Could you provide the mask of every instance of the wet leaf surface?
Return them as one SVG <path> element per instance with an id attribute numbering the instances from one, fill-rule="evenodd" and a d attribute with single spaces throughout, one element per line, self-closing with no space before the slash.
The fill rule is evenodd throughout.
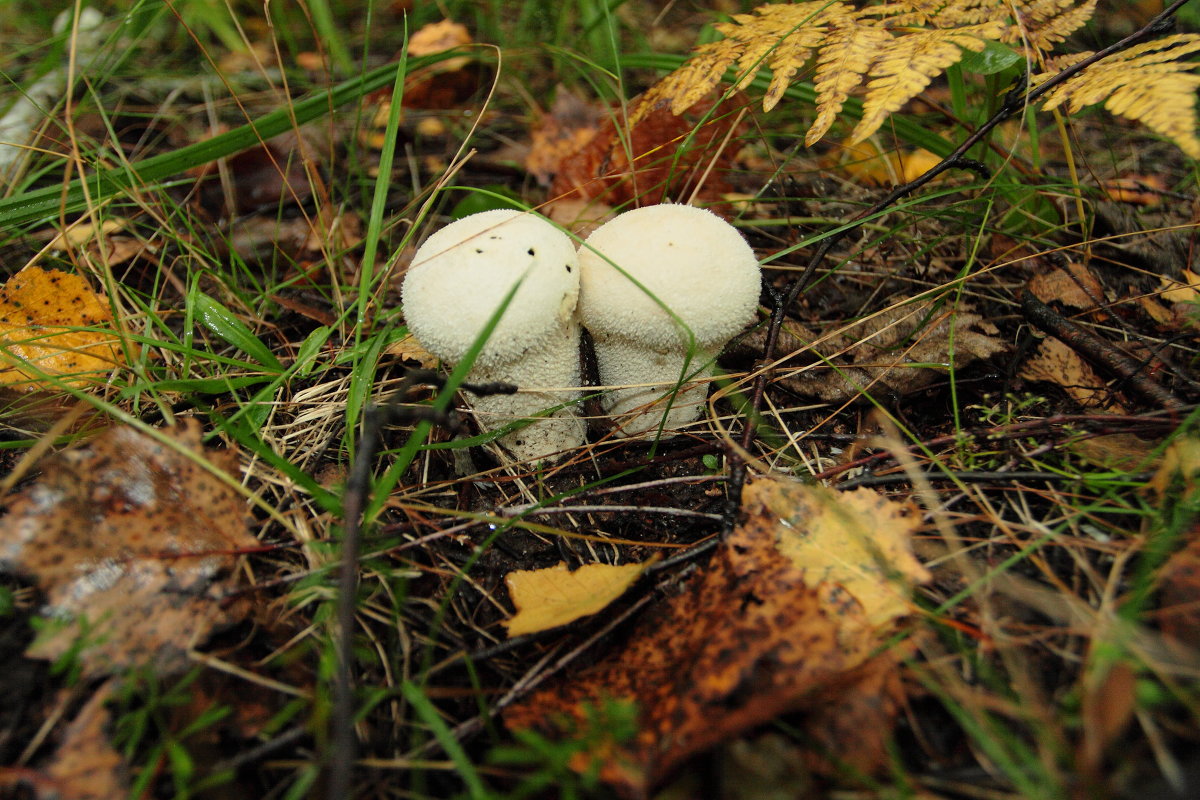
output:
<path id="1" fill-rule="evenodd" d="M 55 659 L 80 645 L 79 660 L 85 674 L 100 674 L 130 666 L 150 664 L 164 674 L 186 667 L 188 648 L 203 641 L 215 626 L 232 621 L 239 610 L 220 602 L 240 550 L 257 547 L 257 540 L 246 531 L 245 504 L 239 493 L 208 469 L 230 476 L 238 475 L 235 453 L 203 449 L 198 424 L 191 423 L 166 431 L 170 445 L 128 427 L 111 428 L 87 445 L 55 455 L 45 464 L 43 475 L 10 502 L 7 515 L 0 520 L 0 564 L 33 580 L 45 599 L 43 632 L 26 653 L 33 657 Z"/>
<path id="2" fill-rule="evenodd" d="M 0 383 L 24 390 L 55 388 L 52 379 L 74 387 L 82 387 L 104 378 L 122 360 L 116 332 L 112 328 L 113 315 L 107 300 L 93 291 L 81 277 L 60 271 L 28 267 L 12 277 L 0 290 Z"/>
<path id="3" fill-rule="evenodd" d="M 896 504 L 864 489 L 847 497 L 785 479 L 759 478 L 746 488 L 743 523 L 726 539 L 702 573 L 640 620 L 624 645 L 581 674 L 567 678 L 511 707 L 504 718 L 509 726 L 563 734 L 563 719 L 580 722 L 589 709 L 607 701 L 633 701 L 640 711 L 638 734 L 631 743 L 610 743 L 600 775 L 624 796 L 642 797 L 690 757 L 789 711 L 809 709 L 815 722 L 836 736 L 846 736 L 838 756 L 875 767 L 894 707 L 879 686 L 894 665 L 894 655 L 877 655 L 882 638 L 910 608 L 905 598 L 911 582 L 925 579 L 925 572 L 908 550 L 907 542 L 919 518 L 911 506 Z M 844 702 L 861 705 L 859 721 L 870 718 L 880 735 L 862 737 L 855 731 L 827 727 L 825 710 Z M 859 741 L 872 741 L 870 755 L 856 756 Z M 855 686 L 870 678 L 869 690 L 857 694 Z M 877 669 L 879 657 L 889 665 Z"/>

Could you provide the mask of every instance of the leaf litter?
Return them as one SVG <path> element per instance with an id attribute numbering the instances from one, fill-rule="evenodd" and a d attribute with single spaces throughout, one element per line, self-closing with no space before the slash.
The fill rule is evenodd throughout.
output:
<path id="1" fill-rule="evenodd" d="M 706 569 L 639 619 L 625 643 L 583 672 L 527 697 L 504 712 L 509 727 L 561 735 L 586 720 L 590 710 L 608 702 L 631 702 L 638 710 L 638 732 L 631 741 L 603 743 L 603 753 L 583 753 L 573 764 L 582 770 L 598 764 L 600 777 L 625 797 L 644 797 L 689 757 L 790 711 L 807 711 L 814 730 L 841 734 L 837 757 L 873 770 L 882 765 L 896 704 L 893 666 L 904 648 L 884 647 L 886 639 L 912 610 L 911 587 L 929 578 L 910 550 L 910 540 L 920 521 L 914 506 L 889 500 L 867 489 L 841 495 L 784 478 L 761 477 L 746 486 L 742 522 L 720 545 Z M 854 708 L 854 725 L 830 728 L 828 710 L 835 707 Z M 879 736 L 861 736 L 867 716 Z"/>
<path id="2" fill-rule="evenodd" d="M 239 472 L 235 452 L 202 447 L 199 424 L 192 421 L 162 432 L 165 442 L 130 427 L 110 428 L 87 444 L 50 457 L 38 479 L 8 502 L 8 512 L 0 521 L 0 566 L 32 579 L 43 597 L 44 630 L 26 653 L 33 658 L 56 659 L 77 650 L 83 674 L 100 675 L 152 663 L 156 672 L 166 675 L 188 667 L 188 649 L 204 641 L 212 630 L 237 620 L 247 610 L 243 605 L 224 603 L 224 594 L 237 583 L 233 573 L 240 553 L 259 545 L 248 531 L 244 500 L 229 483 Z"/>

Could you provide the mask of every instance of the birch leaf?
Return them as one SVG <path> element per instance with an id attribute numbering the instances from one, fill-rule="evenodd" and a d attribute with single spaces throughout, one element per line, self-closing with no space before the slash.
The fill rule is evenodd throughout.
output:
<path id="1" fill-rule="evenodd" d="M 622 595 L 655 559 L 644 562 L 624 565 L 589 564 L 570 572 L 563 561 L 547 569 L 514 571 L 506 576 L 505 581 L 517 613 L 505 623 L 510 637 L 542 631 L 561 626 L 598 612 Z"/>

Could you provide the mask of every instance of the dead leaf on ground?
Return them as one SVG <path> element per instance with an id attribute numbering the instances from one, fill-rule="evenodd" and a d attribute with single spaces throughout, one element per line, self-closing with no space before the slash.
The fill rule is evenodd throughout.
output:
<path id="1" fill-rule="evenodd" d="M 617 110 L 606 111 L 594 135 L 579 135 L 580 148 L 571 150 L 567 145 L 550 153 L 530 153 L 541 176 L 553 175 L 549 196 L 556 199 L 577 198 L 600 201 L 614 208 L 631 202 L 645 204 L 675 200 L 720 207 L 721 197 L 733 190 L 730 176 L 735 172 L 740 135 L 749 129 L 745 114 L 748 102 L 740 93 L 724 98 L 715 97 L 697 102 L 680 116 L 673 115 L 665 102 L 643 110 L 635 99 L 630 116 L 638 120 L 629 129 L 627 119 Z M 549 131 L 550 126 L 563 127 L 558 120 L 543 121 L 543 140 L 562 142 Z"/>
<path id="2" fill-rule="evenodd" d="M 83 640 L 79 658 L 85 674 L 94 675 L 148 663 L 163 674 L 187 667 L 187 648 L 204 640 L 214 627 L 235 620 L 240 609 L 221 604 L 239 553 L 259 544 L 247 530 L 245 506 L 240 494 L 195 459 L 231 477 L 238 474 L 236 453 L 203 448 L 198 424 L 190 422 L 163 432 L 176 443 L 172 447 L 129 427 L 112 428 L 85 445 L 50 458 L 40 479 L 10 501 L 7 515 L 0 519 L 0 565 L 32 578 L 44 597 L 46 628 L 26 653 L 33 658 L 55 659 Z"/>
<path id="3" fill-rule="evenodd" d="M 840 170 L 860 182 L 867 182 L 882 186 L 894 186 L 913 181 L 938 164 L 943 159 L 922 148 L 909 151 L 892 150 L 885 151 L 872 141 L 863 141 L 840 148 L 821 161 L 822 167 L 832 170 Z"/>
<path id="4" fill-rule="evenodd" d="M 1200 299 L 1200 274 L 1185 268 L 1182 272 L 1182 280 L 1178 281 L 1162 278 L 1163 289 L 1159 294 L 1160 298 L 1169 303 L 1192 303 Z"/>
<path id="5" fill-rule="evenodd" d="M 1140 174 L 1113 178 L 1103 182 L 1101 188 L 1109 201 L 1150 207 L 1160 204 L 1170 191 L 1163 176 L 1155 174 Z"/>
<path id="6" fill-rule="evenodd" d="M 1161 625 L 1164 632 L 1172 639 L 1191 649 L 1200 649 L 1200 524 L 1193 522 L 1184 535 L 1181 548 L 1167 559 L 1159 574 L 1160 592 L 1159 596 Z M 1183 435 L 1167 447 L 1158 468 L 1145 488 L 1160 505 L 1170 500 L 1181 505 L 1194 507 L 1200 499 L 1200 437 Z"/>
<path id="7" fill-rule="evenodd" d="M 1056 267 L 1035 273 L 1029 281 L 1028 288 L 1038 299 L 1047 304 L 1058 303 L 1072 308 L 1084 310 L 1098 308 L 1105 300 L 1105 293 L 1102 285 L 1092 272 L 1078 262 L 1070 262 L 1065 269 Z"/>
<path id="8" fill-rule="evenodd" d="M 60 271 L 28 267 L 11 277 L 0 290 L 0 384 L 24 390 L 55 389 L 55 382 L 78 388 L 104 379 L 116 365 L 123 363 L 118 336 L 112 328 L 113 317 L 108 300 L 93 291 L 81 277 Z"/>
<path id="9" fill-rule="evenodd" d="M 410 333 L 389 345 L 385 351 L 388 355 L 397 357 L 404 361 L 412 361 L 426 369 L 432 369 L 440 363 L 440 359 L 430 353 L 422 347 L 415 337 Z"/>
<path id="10" fill-rule="evenodd" d="M 1128 472 L 1145 469 L 1150 462 L 1154 444 L 1128 433 L 1083 438 L 1068 442 L 1068 449 L 1089 464 L 1103 469 Z"/>
<path id="11" fill-rule="evenodd" d="M 866 489 L 844 495 L 793 481 L 763 477 L 746 486 L 743 523 L 722 543 L 708 566 L 681 591 L 642 617 L 623 646 L 581 674 L 573 675 L 509 708 L 504 719 L 514 729 L 537 728 L 551 735 L 561 735 L 604 701 L 634 702 L 639 710 L 639 730 L 632 742 L 606 742 L 601 777 L 626 797 L 642 797 L 688 758 L 791 710 L 808 709 L 825 725 L 824 708 L 846 700 L 867 715 L 885 743 L 897 704 L 876 694 L 853 700 L 857 685 L 874 674 L 874 659 L 883 657 L 894 672 L 894 655 L 877 653 L 885 637 L 911 608 L 906 598 L 912 583 L 925 580 L 927 574 L 908 549 L 908 541 L 920 520 L 914 506 L 893 503 Z M 840 732 L 834 755 L 870 771 L 886 765 L 886 755 L 858 731 Z M 578 766 L 593 762 L 590 754 L 581 754 Z M 821 563 L 803 563 L 816 553 Z"/>
<path id="12" fill-rule="evenodd" d="M 1057 338 L 1047 337 L 1039 345 L 1033 357 L 1025 361 L 1019 373 L 1024 380 L 1048 382 L 1059 386 L 1074 400 L 1085 408 L 1104 408 L 1115 413 L 1123 413 L 1123 408 L 1113 400 L 1112 392 L 1107 388 L 1107 382 L 1076 352 Z"/>
<path id="13" fill-rule="evenodd" d="M 513 637 L 558 627 L 598 612 L 620 597 L 656 559 L 644 562 L 619 565 L 598 563 L 585 565 L 571 571 L 563 561 L 553 567 L 536 570 L 517 570 L 506 575 L 505 582 L 517 613 L 505 622 L 509 637 Z"/>
<path id="14" fill-rule="evenodd" d="M 114 693 L 111 681 L 99 688 L 67 726 L 58 747 L 45 772 L 52 781 L 52 796 L 65 800 L 105 800 L 128 796 L 127 766 L 124 759 L 112 744 L 108 731 L 112 716 L 105 705 Z"/>
<path id="15" fill-rule="evenodd" d="M 938 309 L 932 300 L 889 308 L 860 321 L 842 324 L 833 332 L 821 335 L 789 320 L 781 331 L 776 350 L 782 354 L 791 353 L 776 382 L 796 393 L 817 397 L 827 402 L 844 402 L 868 393 L 912 394 L 944 378 L 950 362 L 957 370 L 1004 351 L 1007 345 L 996 337 L 997 328 L 969 310 Z M 731 348 L 731 356 L 741 352 L 756 357 L 765 345 L 765 332 L 755 331 Z M 802 371 L 796 369 L 806 357 L 811 365 Z M 814 349 L 826 357 L 815 364 Z"/>

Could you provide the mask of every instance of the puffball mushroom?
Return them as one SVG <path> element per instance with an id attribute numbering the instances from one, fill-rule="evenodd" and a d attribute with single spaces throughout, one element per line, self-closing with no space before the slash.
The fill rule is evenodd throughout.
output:
<path id="1" fill-rule="evenodd" d="M 574 315 L 579 289 L 576 247 L 571 239 L 546 220 L 530 213 L 504 209 L 473 214 L 455 221 L 431 235 L 416 252 L 402 286 L 402 300 L 407 326 L 424 348 L 452 366 L 462 360 L 515 285 L 520 285 L 473 363 L 466 380 L 473 383 L 506 382 L 519 386 L 517 395 L 466 396 L 483 430 L 492 430 L 578 398 L 580 381 L 578 351 L 580 331 Z M 586 431 L 570 405 L 497 439 L 503 448 L 518 460 L 540 461 L 552 454 L 581 444 Z"/>
<path id="2" fill-rule="evenodd" d="M 611 389 L 602 400 L 604 408 L 617 419 L 618 435 L 637 436 L 656 431 L 661 421 L 664 430 L 673 430 L 698 418 L 706 397 L 714 359 L 727 342 L 754 320 L 760 291 L 760 270 L 755 254 L 737 230 L 716 215 L 699 207 L 667 204 L 639 208 L 621 214 L 594 230 L 580 250 L 581 292 L 577 314 L 593 338 L 601 383 L 628 387 Z"/>

